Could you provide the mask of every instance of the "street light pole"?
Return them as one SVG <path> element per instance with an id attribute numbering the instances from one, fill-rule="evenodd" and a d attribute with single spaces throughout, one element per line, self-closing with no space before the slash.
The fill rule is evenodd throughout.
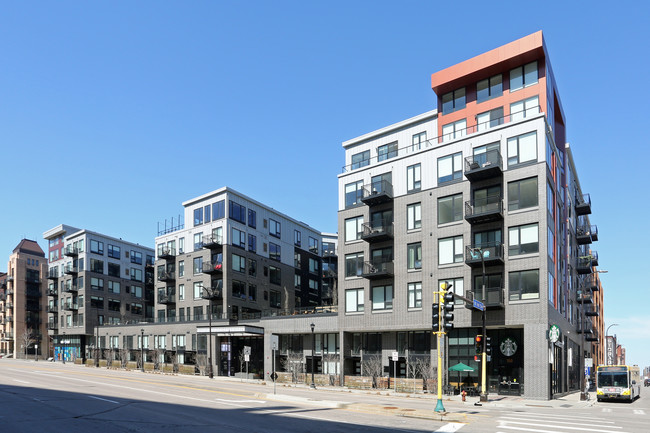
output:
<path id="1" fill-rule="evenodd" d="M 209 306 L 208 304 L 209 309 L 208 313 L 209 323 L 208 357 L 208 374 L 210 379 L 213 379 L 214 375 L 213 376 L 212 353 L 212 303 L 215 296 L 215 290 L 212 286 L 210 289 L 203 287 L 201 288 L 206 291 L 206 295 L 209 301 Z"/>
<path id="2" fill-rule="evenodd" d="M 141 370 L 144 374 L 145 371 L 144 366 L 144 330 L 142 327 L 141 332 L 141 339 L 140 343 L 141 347 Z"/>
<path id="3" fill-rule="evenodd" d="M 315 334 L 314 336 L 315 325 L 316 324 L 312 323 L 310 325 L 312 333 L 312 354 L 311 383 L 310 387 L 315 390 L 314 373 L 314 369 L 315 349 Z"/>
<path id="4" fill-rule="evenodd" d="M 479 401 L 484 402 L 488 401 L 486 365 L 487 363 L 487 349 L 486 310 L 484 306 L 482 313 L 482 333 L 483 337 L 481 359 L 481 391 Z M 480 254 L 482 267 L 482 301 L 485 305 L 487 300 L 486 297 L 486 273 L 483 248 L 472 248 L 471 251 Z"/>
<path id="5" fill-rule="evenodd" d="M 63 348 L 62 355 L 62 362 L 64 365 L 66 361 L 65 358 L 66 353 L 65 351 L 66 347 L 65 346 L 65 332 L 63 332 L 63 337 L 64 337 L 62 341 L 61 342 Z"/>

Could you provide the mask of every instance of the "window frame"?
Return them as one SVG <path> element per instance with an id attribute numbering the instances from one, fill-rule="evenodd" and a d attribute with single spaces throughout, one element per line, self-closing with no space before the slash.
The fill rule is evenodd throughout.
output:
<path id="1" fill-rule="evenodd" d="M 407 309 L 422 309 L 422 282 L 408 282 L 407 285 Z"/>
<path id="2" fill-rule="evenodd" d="M 452 236 L 438 239 L 438 265 L 448 265 L 453 264 L 462 263 L 464 259 L 464 240 L 462 235 L 457 236 Z M 442 261 L 443 257 L 441 253 L 441 247 L 444 243 L 452 241 L 452 261 L 446 262 Z M 460 246 L 456 245 L 460 239 Z M 461 251 L 455 251 L 458 247 Z"/>
<path id="3" fill-rule="evenodd" d="M 418 163 L 407 167 L 407 191 L 408 193 L 420 191 L 421 189 L 421 163 Z"/>
<path id="4" fill-rule="evenodd" d="M 350 289 L 345 289 L 345 313 L 357 313 L 364 312 L 365 308 L 365 292 L 364 288 L 354 288 Z M 352 296 L 349 295 L 354 295 L 354 303 L 348 301 L 352 301 Z"/>
<path id="5" fill-rule="evenodd" d="M 438 185 L 448 184 L 454 182 L 461 181 L 463 176 L 463 168 L 462 151 L 460 152 L 456 152 L 452 154 L 443 156 L 437 159 L 437 174 L 438 172 L 437 181 Z M 451 174 L 449 175 L 441 176 L 441 164 L 450 159 L 451 161 Z M 458 165 L 458 167 L 454 166 Z"/>
<path id="6" fill-rule="evenodd" d="M 513 256 L 526 254 L 539 253 L 539 225 L 536 221 L 536 223 L 513 226 L 508 228 L 508 255 Z M 530 229 L 534 227 L 535 228 L 536 242 L 530 242 L 522 245 L 522 230 Z M 516 244 L 512 243 L 514 239 L 518 240 Z"/>
<path id="7" fill-rule="evenodd" d="M 407 207 L 407 231 L 414 230 L 418 230 L 422 228 L 422 205 L 421 201 L 416 203 L 408 204 Z M 419 219 L 417 218 L 419 213 Z"/>
<path id="8" fill-rule="evenodd" d="M 463 193 L 459 193 L 437 198 L 438 221 L 438 225 L 448 224 L 464 220 L 463 219 Z M 451 219 L 448 221 L 442 221 L 441 218 L 442 213 L 441 208 L 447 200 L 451 200 L 451 205 L 450 209 L 451 215 Z M 456 209 L 457 206 L 460 209 Z"/>
<path id="9" fill-rule="evenodd" d="M 363 215 L 352 217 L 344 220 L 344 239 L 345 243 L 354 242 L 358 241 L 362 239 L 364 219 Z M 351 230 L 351 227 L 348 226 L 355 225 L 354 230 Z"/>
<path id="10" fill-rule="evenodd" d="M 416 242 L 407 244 L 407 271 L 416 271 L 422 269 L 422 242 Z"/>

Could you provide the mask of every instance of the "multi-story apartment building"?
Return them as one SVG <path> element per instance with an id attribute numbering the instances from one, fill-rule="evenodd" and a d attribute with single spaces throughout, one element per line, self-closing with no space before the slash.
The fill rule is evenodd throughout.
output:
<path id="1" fill-rule="evenodd" d="M 153 273 L 154 249 L 84 229 L 80 229 L 62 224 L 46 231 L 43 236 L 48 242 L 49 268 L 46 273 L 48 281 L 47 298 L 44 309 L 48 314 L 46 325 L 54 339 L 52 356 L 56 359 L 71 359 L 90 356 L 90 348 L 96 343 L 95 334 L 97 327 L 106 324 L 141 322 L 153 317 Z"/>
<path id="2" fill-rule="evenodd" d="M 434 301 L 433 291 L 449 283 L 456 294 L 482 301 L 486 306 L 487 335 L 491 338 L 492 354 L 487 367 L 489 392 L 546 399 L 581 387 L 583 358 L 591 355 L 589 340 L 599 340 L 591 318 L 599 312 L 592 307 L 593 293 L 600 288 L 595 270 L 599 257 L 590 247 L 598 232 L 590 223 L 591 201 L 581 188 L 565 134 L 566 122 L 542 33 L 538 32 L 433 74 L 430 83 L 439 100 L 436 109 L 345 142 L 345 168 L 339 176 L 339 318 L 346 375 L 360 371 L 361 354 L 381 354 L 385 367 L 392 365 L 388 355 L 395 350 L 399 353 L 398 370 L 404 372 L 408 356 L 433 356 L 438 349 L 431 333 L 431 305 Z M 481 332 L 481 312 L 467 308 L 457 297 L 454 324 L 446 339 L 449 366 L 461 362 L 478 369 L 466 378 L 467 383 L 479 384 L 479 365 L 474 358 L 474 337 Z M 560 337 L 548 339 L 550 326 L 559 325 Z"/>
<path id="3" fill-rule="evenodd" d="M 44 316 L 46 310 L 47 298 L 43 292 L 45 277 L 47 273 L 47 263 L 44 252 L 35 241 L 24 239 L 16 246 L 9 259 L 8 270 L 3 285 L 4 289 L 0 297 L 0 353 L 12 353 L 14 357 L 34 356 L 48 353 L 49 347 L 46 323 Z"/>

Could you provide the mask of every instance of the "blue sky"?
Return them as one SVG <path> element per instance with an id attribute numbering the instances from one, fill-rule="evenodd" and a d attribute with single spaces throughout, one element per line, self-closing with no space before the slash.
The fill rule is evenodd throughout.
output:
<path id="1" fill-rule="evenodd" d="M 454 2 L 381 2 L 194 1 L 38 2 L 3 2 L 0 26 L 2 78 L 0 82 L 0 140 L 3 181 L 0 250 L 6 258 L 22 237 L 37 239 L 43 248 L 42 232 L 61 223 L 86 228 L 152 246 L 158 223 L 179 215 L 184 200 L 227 185 L 323 231 L 336 232 L 337 176 L 345 162 L 341 142 L 434 108 L 436 98 L 430 87 L 431 73 L 541 29 L 545 37 L 567 119 L 568 137 L 574 152 L 583 189 L 592 195 L 592 220 L 599 228 L 598 249 L 605 293 L 605 320 L 627 349 L 628 362 L 650 366 L 648 280 L 640 273 L 648 264 L 650 237 L 642 219 L 648 211 L 643 188 L 650 152 L 647 141 L 648 62 L 650 7 L 642 2 L 619 1 L 614 11 L 607 2 L 601 6 L 549 1 L 526 7 L 520 2 L 465 2 L 461 11 Z"/>

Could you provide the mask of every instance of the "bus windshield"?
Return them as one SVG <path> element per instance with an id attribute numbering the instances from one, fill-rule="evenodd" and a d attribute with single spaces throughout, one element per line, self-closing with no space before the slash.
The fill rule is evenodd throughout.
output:
<path id="1" fill-rule="evenodd" d="M 600 387 L 614 386 L 628 388 L 627 373 L 623 372 L 598 372 L 598 381 L 597 386 Z"/>

